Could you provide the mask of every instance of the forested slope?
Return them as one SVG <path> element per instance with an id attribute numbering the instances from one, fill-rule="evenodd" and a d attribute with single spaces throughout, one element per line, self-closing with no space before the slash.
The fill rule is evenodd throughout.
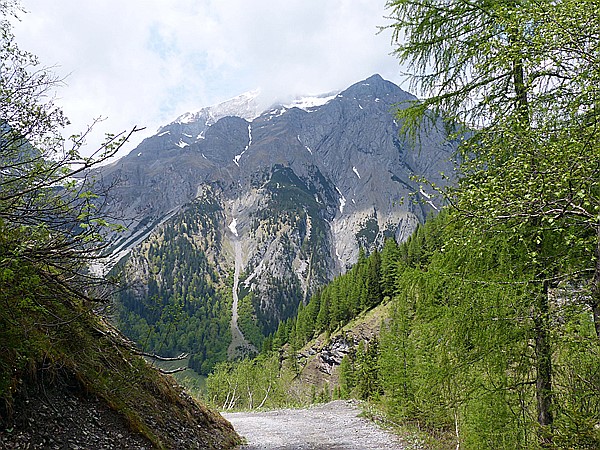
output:
<path id="1" fill-rule="evenodd" d="M 539 438 L 536 395 L 536 320 L 532 313 L 530 294 L 537 282 L 532 280 L 531 268 L 519 241 L 509 234 L 477 232 L 465 226 L 457 214 L 446 212 L 422 225 L 407 242 L 399 246 L 389 240 L 381 253 L 363 257 L 356 267 L 330 284 L 291 320 L 283 323 L 258 360 L 220 367 L 209 377 L 208 392 L 219 407 L 257 407 L 260 402 L 248 403 L 247 392 L 257 389 L 254 395 L 263 400 L 268 385 L 272 387 L 263 406 L 352 397 L 373 401 L 381 406 L 392 420 L 399 423 L 415 423 L 432 434 L 465 448 L 537 448 Z M 552 349 L 554 417 L 553 442 L 557 448 L 593 448 L 600 444 L 600 438 L 596 425 L 600 408 L 598 368 L 600 348 L 591 310 L 580 288 L 566 276 L 552 287 L 549 298 L 550 342 Z M 356 286 L 367 286 L 369 267 L 377 263 L 379 268 L 375 273 L 379 291 L 392 294 L 385 297 L 385 315 L 364 315 L 366 298 Z M 350 312 L 343 321 L 334 319 L 338 306 L 326 313 L 310 312 L 316 304 L 338 305 L 342 301 L 360 316 L 357 323 L 343 327 L 356 314 Z M 370 320 L 369 330 L 380 329 L 379 335 L 358 330 L 366 320 Z M 304 380 L 303 395 L 298 390 L 297 378 Z M 236 395 L 233 391 L 234 385 L 241 389 Z"/>
<path id="2" fill-rule="evenodd" d="M 226 359 L 228 346 L 231 340 L 230 328 L 233 274 L 219 273 L 220 266 L 215 262 L 216 254 L 222 252 L 222 239 L 216 222 L 224 215 L 217 201 L 207 195 L 193 202 L 176 216 L 177 220 L 168 221 L 129 256 L 124 278 L 126 288 L 117 294 L 117 317 L 118 328 L 141 346 L 145 351 L 172 357 L 185 353 L 190 354 L 189 367 L 202 374 L 207 374 L 215 363 Z M 115 271 L 121 270 L 120 265 Z"/>

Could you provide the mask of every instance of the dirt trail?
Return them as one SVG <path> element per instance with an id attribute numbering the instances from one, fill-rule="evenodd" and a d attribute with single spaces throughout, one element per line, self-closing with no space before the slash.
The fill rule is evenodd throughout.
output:
<path id="1" fill-rule="evenodd" d="M 246 412 L 221 414 L 232 423 L 237 432 L 247 440 L 247 445 L 243 446 L 242 450 L 270 450 L 274 449 L 297 450 L 399 450 L 407 449 L 396 436 L 379 428 L 373 423 L 364 418 L 358 417 L 361 411 L 353 402 L 339 400 L 322 405 L 296 410 L 289 409 L 263 412 Z"/>

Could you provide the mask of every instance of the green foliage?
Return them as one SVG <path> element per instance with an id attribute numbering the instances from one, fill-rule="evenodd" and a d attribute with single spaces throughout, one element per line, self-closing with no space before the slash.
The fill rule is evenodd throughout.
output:
<path id="1" fill-rule="evenodd" d="M 235 362 L 223 362 L 216 365 L 212 373 L 208 376 L 205 390 L 203 394 L 205 400 L 216 408 L 223 410 L 232 409 L 249 409 L 281 407 L 290 405 L 290 400 L 287 391 L 293 375 L 280 367 L 279 355 L 275 352 L 260 355 L 253 359 L 246 359 Z"/>
<path id="2" fill-rule="evenodd" d="M 56 88 L 60 80 L 50 71 L 40 66 L 38 59 L 30 53 L 19 48 L 12 33 L 10 21 L 22 13 L 17 1 L 0 1 L 0 330 L 0 344 L 3 350 L 0 355 L 0 397 L 9 404 L 19 381 L 30 367 L 33 372 L 42 361 L 65 358 L 54 346 L 59 346 L 67 331 L 71 320 L 88 312 L 81 307 L 80 301 L 100 303 L 104 299 L 105 281 L 89 273 L 88 266 L 103 245 L 102 239 L 109 226 L 95 202 L 98 197 L 88 171 L 114 155 L 124 141 L 116 137 L 110 139 L 90 156 L 82 157 L 83 135 L 64 140 L 61 134 L 68 121 L 61 111 L 46 94 Z"/>
<path id="3" fill-rule="evenodd" d="M 457 156 L 458 185 L 442 190 L 461 226 L 449 235 L 449 240 L 414 273 L 421 288 L 410 296 L 416 320 L 409 331 L 411 341 L 426 338 L 424 346 L 443 357 L 424 379 L 435 379 L 435 372 L 443 373 L 446 406 L 439 406 L 466 435 L 457 439 L 472 448 L 552 447 L 565 437 L 558 429 L 568 415 L 563 414 L 564 388 L 562 375 L 564 345 L 560 339 L 569 321 L 564 313 L 582 300 L 573 293 L 583 285 L 589 318 L 594 320 L 596 341 L 600 335 L 600 236 L 598 100 L 597 91 L 600 74 L 598 63 L 600 27 L 596 0 L 564 1 L 466 3 L 462 0 L 422 2 L 395 0 L 388 3 L 395 21 L 394 27 L 398 58 L 411 66 L 413 79 L 426 99 L 403 107 L 399 114 L 407 130 L 417 137 L 425 119 L 436 126 L 441 115 L 463 141 Z M 454 366 L 454 358 L 474 369 L 471 392 L 455 388 L 466 385 L 459 376 L 438 371 Z M 500 435 L 494 425 L 476 411 L 493 412 L 510 433 Z M 583 345 L 592 336 L 567 333 L 570 339 L 578 337 Z M 494 329 L 503 339 L 499 342 L 488 335 L 486 329 Z M 425 336 L 414 324 L 427 323 Z M 436 333 L 442 348 L 427 336 Z M 462 311 L 461 324 L 451 320 Z M 461 340 L 465 328 L 469 331 L 468 340 Z M 494 397 L 496 407 L 485 407 Z M 443 330 L 461 325 L 451 333 Z M 453 312 L 444 312 L 447 303 Z"/>
<path id="4" fill-rule="evenodd" d="M 353 369 L 353 373 L 350 377 L 351 381 L 353 378 L 355 385 L 355 392 L 358 398 L 365 400 L 371 399 L 376 400 L 382 392 L 379 380 L 379 343 L 377 338 L 373 338 L 370 342 L 366 343 L 362 340 L 357 349 L 353 360 L 349 365 Z M 350 372 L 346 376 L 347 380 Z"/>
<path id="5" fill-rule="evenodd" d="M 96 291 L 86 299 L 99 299 L 100 291 L 94 288 L 104 282 L 84 268 L 104 246 L 103 238 L 111 227 L 98 206 L 98 198 L 106 192 L 98 192 L 90 171 L 114 155 L 131 133 L 109 139 L 99 148 L 84 157 L 81 153 L 85 135 L 64 139 L 61 134 L 68 120 L 47 94 L 60 84 L 60 80 L 49 70 L 40 66 L 38 59 L 34 55 L 19 48 L 14 38 L 9 20 L 19 16 L 21 9 L 16 1 L 4 1 L 0 6 L 0 225 L 2 235 L 0 247 L 0 270 L 27 260 L 38 277 L 42 278 L 60 295 L 66 290 L 83 297 L 86 292 Z"/>
<path id="6" fill-rule="evenodd" d="M 357 384 L 355 362 L 356 357 L 354 349 L 349 354 L 344 356 L 340 364 L 339 373 L 339 397 L 343 399 L 349 398 Z"/>
<path id="7" fill-rule="evenodd" d="M 384 391 L 383 401 L 394 420 L 417 422 L 432 430 L 443 430 L 451 436 L 458 430 L 461 448 L 534 448 L 538 445 L 540 428 L 537 422 L 535 353 L 536 321 L 531 312 L 535 306 L 531 292 L 536 289 L 534 270 L 527 257 L 526 244 L 510 233 L 476 233 L 451 215 L 442 215 L 428 223 L 440 246 L 430 254 L 428 265 L 399 266 L 391 320 L 381 337 L 378 362 L 380 385 Z M 600 396 L 594 386 L 597 381 L 597 357 L 600 346 L 596 338 L 589 307 L 582 303 L 574 286 L 566 283 L 554 289 L 549 312 L 554 319 L 551 335 L 553 366 L 554 444 L 560 448 L 593 448 L 599 436 L 593 425 L 599 418 Z M 409 258 L 411 244 L 407 242 L 400 250 Z"/>
<path id="8" fill-rule="evenodd" d="M 21 413 L 13 403 L 24 395 L 21 391 L 29 389 L 47 389 L 47 383 L 68 383 L 74 394 L 90 395 L 100 399 L 124 417 L 132 429 L 147 437 L 155 448 L 173 448 L 173 436 L 165 432 L 165 419 L 183 424 L 190 424 L 190 414 L 197 414 L 197 418 L 213 414 L 187 401 L 180 388 L 174 388 L 171 380 L 162 376 L 142 359 L 119 335 L 117 331 L 90 311 L 91 305 L 72 297 L 56 297 L 56 292 L 35 276 L 35 268 L 22 263 L 18 272 L 4 271 L 0 277 L 0 344 L 3 350 L 0 354 L 0 424 L 3 430 L 22 419 Z M 195 421 L 193 427 L 204 426 L 202 420 Z M 235 440 L 234 436 L 228 436 L 227 440 Z M 36 401 L 31 397 L 26 401 Z"/>
<path id="9" fill-rule="evenodd" d="M 264 336 L 277 329 L 280 319 L 270 311 L 260 307 L 260 299 L 262 295 L 270 299 L 278 308 L 282 318 L 288 318 L 293 317 L 297 310 L 298 305 L 302 302 L 303 296 L 300 285 L 296 277 L 278 278 L 266 273 L 264 277 L 266 288 L 261 292 L 261 296 L 257 295 L 253 296 L 253 307 L 257 318 L 257 322 Z"/>
<path id="10" fill-rule="evenodd" d="M 135 281 L 136 274 L 129 275 L 132 285 L 118 294 L 118 323 L 123 332 L 140 344 L 145 351 L 172 357 L 184 353 L 190 353 L 189 366 L 201 374 L 208 374 L 216 363 L 226 359 L 228 346 L 231 340 L 230 324 L 232 299 L 230 287 L 223 284 L 207 254 L 208 247 L 220 244 L 217 224 L 218 206 L 210 200 L 204 201 L 198 200 L 186 209 L 174 220 L 166 222 L 144 247 L 132 253 L 129 264 L 139 261 L 151 269 L 144 286 L 140 286 L 140 280 Z"/>
<path id="11" fill-rule="evenodd" d="M 385 298 L 390 298 L 393 296 L 395 289 L 395 282 L 397 266 L 400 260 L 399 248 L 394 239 L 387 239 L 384 243 L 381 253 L 380 281 L 381 287 L 381 294 L 385 300 Z"/>
<path id="12" fill-rule="evenodd" d="M 368 310 L 380 304 L 383 300 L 383 291 L 381 275 L 382 265 L 382 257 L 378 251 L 374 251 L 368 258 L 361 249 L 357 264 L 344 274 L 337 277 L 320 291 L 314 294 L 306 306 L 300 306 L 295 317 L 281 323 L 273 337 L 273 347 L 277 348 L 286 343 L 292 343 L 292 334 L 294 344 L 298 349 L 317 335 L 323 332 L 329 333 L 346 324 L 360 313 Z M 387 249 L 384 260 L 388 278 L 394 270 L 395 263 L 390 260 L 396 256 L 397 245 L 391 239 L 386 245 Z"/>
<path id="13" fill-rule="evenodd" d="M 260 329 L 257 324 L 257 321 L 252 300 L 252 295 L 251 293 L 239 299 L 238 308 L 238 325 L 244 337 L 258 349 L 262 348 L 264 337 Z"/>

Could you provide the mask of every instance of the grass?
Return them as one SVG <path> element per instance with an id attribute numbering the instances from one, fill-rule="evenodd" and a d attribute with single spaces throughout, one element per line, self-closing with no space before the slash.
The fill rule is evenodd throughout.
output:
<path id="1" fill-rule="evenodd" d="M 239 438 L 222 418 L 191 399 L 172 377 L 163 375 L 138 355 L 135 347 L 107 322 L 91 311 L 92 305 L 57 295 L 41 283 L 36 283 L 27 277 L 4 276 L 0 275 L 0 345 L 3 350 L 0 354 L 0 425 L 7 425 L 19 411 L 15 407 L 23 385 L 60 378 L 65 372 L 77 380 L 82 394 L 95 396 L 124 417 L 132 430 L 148 438 L 155 448 L 173 448 L 175 444 L 170 431 L 174 428 L 188 431 L 208 447 L 230 448 L 238 443 Z M 45 376 L 37 376 L 42 371 Z"/>
<path id="2" fill-rule="evenodd" d="M 369 402 L 362 403 L 363 409 L 361 416 L 366 418 L 376 423 L 383 428 L 400 437 L 407 450 L 456 450 L 456 441 L 455 436 L 451 432 L 444 430 L 433 430 L 422 427 L 418 422 L 413 422 L 407 421 L 399 423 L 393 420 L 384 409 L 381 404 Z"/>

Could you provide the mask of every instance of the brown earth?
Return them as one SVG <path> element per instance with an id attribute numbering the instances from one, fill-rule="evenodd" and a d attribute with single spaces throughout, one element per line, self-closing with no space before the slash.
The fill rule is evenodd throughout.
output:
<path id="1" fill-rule="evenodd" d="M 0 449 L 68 449 L 72 450 L 83 449 L 105 450 L 121 449 L 147 450 L 152 448 L 185 449 L 232 449 L 239 441 L 229 422 L 198 404 L 179 387 L 171 377 L 163 377 L 171 383 L 170 389 L 178 395 L 177 399 L 162 397 L 155 391 L 157 406 L 151 410 L 141 407 L 138 413 L 143 424 L 132 423 L 121 413 L 110 407 L 106 402 L 94 395 L 85 391 L 75 377 L 61 371 L 50 380 L 38 379 L 27 383 L 21 387 L 11 406 L 10 419 L 4 421 L 0 430 Z M 153 443 L 147 437 L 148 429 L 155 438 Z M 135 427 L 146 428 L 144 433 Z"/>
<path id="2" fill-rule="evenodd" d="M 35 343 L 43 349 L 40 358 L 28 360 L 29 364 L 19 371 L 14 367 L 9 383 L 4 385 L 0 401 L 0 449 L 151 449 L 232 449 L 241 442 L 230 423 L 189 396 L 172 376 L 163 374 L 146 362 L 134 345 L 103 319 L 84 310 L 63 326 L 41 328 L 39 336 L 30 331 L 28 344 Z M 5 360 L 17 361 L 18 353 L 13 351 L 14 358 Z M 73 306 L 67 314 L 75 314 Z"/>

